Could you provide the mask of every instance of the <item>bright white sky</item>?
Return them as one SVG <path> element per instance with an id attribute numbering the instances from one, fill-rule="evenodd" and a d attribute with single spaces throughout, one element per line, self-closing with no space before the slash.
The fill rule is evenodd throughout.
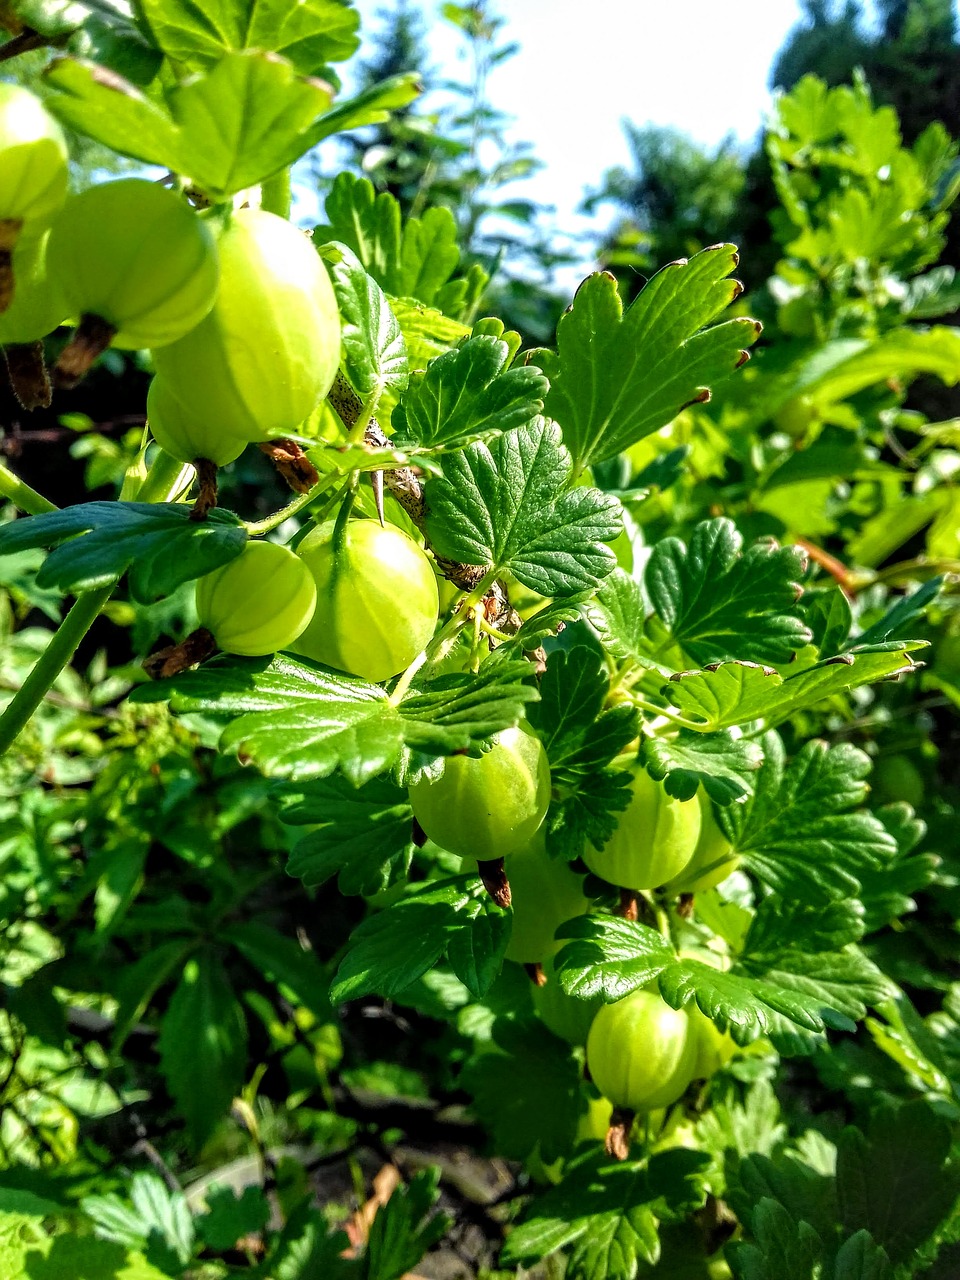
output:
<path id="1" fill-rule="evenodd" d="M 495 10 L 508 20 L 501 39 L 519 43 L 520 52 L 496 69 L 490 83 L 490 101 L 516 118 L 513 137 L 533 143 L 546 168 L 515 192 L 557 207 L 559 224 L 571 228 L 579 221 L 572 216 L 586 188 L 597 184 L 606 168 L 629 161 L 620 121 L 676 125 L 704 143 L 715 144 L 730 132 L 747 141 L 759 130 L 769 97 L 766 85 L 773 59 L 801 12 L 799 0 L 501 0 Z M 455 60 L 459 41 L 447 23 L 432 21 L 432 61 L 453 79 L 459 69 L 468 76 L 467 63 Z M 356 0 L 366 31 L 376 26 L 374 15 L 384 7 L 383 0 Z M 421 0 L 421 8 L 431 16 L 439 10 L 439 0 Z"/>

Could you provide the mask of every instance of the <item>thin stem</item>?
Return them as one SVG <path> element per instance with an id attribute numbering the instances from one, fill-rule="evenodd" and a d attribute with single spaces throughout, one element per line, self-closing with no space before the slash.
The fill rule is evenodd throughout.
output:
<path id="1" fill-rule="evenodd" d="M 45 514 L 59 510 L 56 506 L 19 478 L 2 463 L 0 463 L 0 494 L 24 512 L 31 515 Z"/>
<path id="2" fill-rule="evenodd" d="M 272 530 L 307 506 L 329 489 L 341 478 L 337 474 L 331 474 L 306 493 L 297 496 L 283 508 L 260 521 L 244 522 L 249 537 L 260 536 Z"/>
<path id="3" fill-rule="evenodd" d="M 666 720 L 679 727 L 701 732 L 706 732 L 706 726 L 687 719 L 654 704 L 650 703 L 636 695 L 631 695 L 629 701 L 639 709 Z"/>
<path id="4" fill-rule="evenodd" d="M 496 571 L 490 571 L 470 593 L 464 596 L 452 615 L 441 630 L 400 676 L 396 685 L 390 695 L 390 701 L 394 706 L 398 705 L 406 694 L 416 674 L 432 657 L 442 652 L 444 648 L 470 621 L 473 608 L 481 602 L 492 584 L 496 579 Z"/>
<path id="5" fill-rule="evenodd" d="M 0 755 L 4 754 L 28 722 L 63 669 L 73 656 L 77 648 L 112 593 L 114 584 L 86 593 L 79 597 L 29 675 L 0 718 Z"/>
<path id="6" fill-rule="evenodd" d="M 194 470 L 189 464 L 183 464 L 164 451 L 159 450 L 135 496 L 137 502 L 153 502 L 170 501 L 172 496 L 182 491 L 188 482 L 185 472 Z"/>
<path id="7" fill-rule="evenodd" d="M 107 586 L 80 595 L 19 690 L 0 716 L 0 757 L 6 752 L 32 717 L 63 669 L 70 661 L 87 632 L 112 594 L 115 582 Z M 183 468 L 167 455 L 161 453 L 144 482 L 145 489 L 157 472 L 151 492 L 156 489 L 156 500 L 167 500 L 175 489 L 175 482 L 168 482 L 166 490 L 162 489 L 160 476 L 174 471 L 177 483 Z"/>
<path id="8" fill-rule="evenodd" d="M 261 186 L 261 209 L 289 220 L 292 203 L 291 172 L 289 167 L 281 170 L 263 182 Z"/>

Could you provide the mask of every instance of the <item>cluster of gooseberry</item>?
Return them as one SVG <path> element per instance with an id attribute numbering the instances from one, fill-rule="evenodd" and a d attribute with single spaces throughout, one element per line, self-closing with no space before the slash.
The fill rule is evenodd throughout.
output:
<path id="1" fill-rule="evenodd" d="M 146 399 L 149 425 L 156 442 L 177 461 L 215 468 L 234 461 L 248 444 L 293 434 L 329 393 L 340 363 L 340 322 L 331 282 L 313 245 L 285 219 L 255 208 L 196 210 L 177 189 L 128 177 L 68 195 L 68 154 L 62 132 L 32 93 L 0 84 L 0 340 L 14 373 L 19 349 L 31 349 L 63 322 L 75 328 L 53 371 L 58 385 L 73 386 L 105 348 L 149 349 L 156 373 Z M 583 1045 L 594 1082 L 619 1112 L 647 1111 L 676 1102 L 693 1079 L 710 1074 L 733 1052 L 733 1043 L 700 1013 L 672 1010 L 650 989 L 604 1007 L 566 997 L 552 973 L 558 926 L 589 909 L 581 875 L 546 853 L 543 827 L 552 789 L 544 745 L 526 726 L 501 731 L 481 756 L 454 755 L 438 776 L 424 776 L 408 790 L 414 816 L 424 834 L 446 850 L 474 861 L 494 898 L 514 911 L 508 958 L 529 966 L 537 981 L 535 999 L 543 1022 L 563 1038 Z M 241 656 L 266 656 L 283 649 L 371 682 L 384 682 L 407 669 L 433 637 L 439 614 L 438 576 L 422 545 L 397 527 L 351 517 L 348 503 L 337 518 L 314 528 L 293 548 L 252 540 L 234 560 L 198 581 L 195 598 L 201 627 L 213 648 Z M 630 802 L 609 842 L 584 857 L 590 871 L 630 895 L 664 887 L 675 895 L 718 884 L 736 863 L 704 797 L 680 803 L 640 768 L 632 778 Z"/>
<path id="2" fill-rule="evenodd" d="M 492 876 L 494 896 L 507 883 L 505 900 L 511 902 L 514 917 L 506 957 L 526 965 L 534 980 L 534 1004 L 541 1019 L 552 1032 L 573 1045 L 585 1045 L 590 1078 L 615 1110 L 606 1141 L 610 1153 L 624 1158 L 629 1147 L 629 1131 L 636 1113 L 649 1113 L 677 1102 L 693 1081 L 711 1076 L 737 1052 L 735 1042 L 694 1006 L 676 1011 L 662 1000 L 654 984 L 612 1004 L 568 997 L 556 979 L 552 960 L 562 944 L 555 936 L 560 925 L 590 909 L 581 877 L 570 865 L 547 855 L 543 827 L 550 799 L 550 768 L 541 742 L 519 728 L 500 735 L 485 756 L 451 758 L 438 780 L 422 780 L 409 789 L 413 812 L 424 833 L 447 850 L 478 860 L 482 875 Z M 589 848 L 584 860 L 589 870 L 611 884 L 633 892 L 663 888 L 671 896 L 714 888 L 738 863 L 714 818 L 711 802 L 702 792 L 687 802 L 674 799 L 641 767 L 632 777 L 630 801 L 609 841 L 600 849 Z M 497 883 L 495 872 L 504 856 L 508 856 L 509 882 Z M 712 952 L 697 953 L 693 958 L 718 967 L 724 960 Z"/>

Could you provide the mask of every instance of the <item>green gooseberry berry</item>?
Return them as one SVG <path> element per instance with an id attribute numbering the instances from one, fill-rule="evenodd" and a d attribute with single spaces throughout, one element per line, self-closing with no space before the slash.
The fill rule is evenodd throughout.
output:
<path id="1" fill-rule="evenodd" d="M 439 600 L 436 577 L 428 557 L 414 539 L 393 525 L 381 526 L 377 520 L 348 520 L 339 528 L 332 520 L 312 531 L 297 547 L 297 553 L 317 584 L 318 598 L 315 616 L 294 647 L 296 653 L 378 684 L 405 669 L 432 638 L 438 618 Z"/>
<path id="2" fill-rule="evenodd" d="M 223 430 L 215 420 L 192 417 L 160 377 L 155 377 L 151 382 L 147 397 L 147 417 L 150 430 L 160 447 L 178 461 L 191 463 L 204 458 L 219 467 L 234 461 L 245 449 L 248 442 Z"/>
<path id="3" fill-rule="evenodd" d="M 13 250 L 22 233 L 36 235 L 47 225 L 66 199 L 68 179 L 68 151 L 62 130 L 37 97 L 27 89 L 14 84 L 0 83 L 0 313 L 6 311 L 14 299 L 17 270 L 12 258 Z"/>
<path id="4" fill-rule="evenodd" d="M 583 858 L 591 871 L 613 885 L 636 891 L 652 889 L 666 884 L 677 876 L 691 859 L 700 835 L 701 813 L 697 800 L 681 801 L 669 796 L 662 785 L 655 781 L 642 766 L 634 772 L 629 805 L 620 815 L 614 834 L 600 850 L 588 845 Z"/>
<path id="5" fill-rule="evenodd" d="M 409 788 L 410 803 L 417 821 L 430 839 L 449 851 L 484 862 L 499 859 L 520 850 L 530 842 L 546 816 L 550 798 L 550 771 L 546 753 L 538 737 L 517 726 L 493 736 L 491 748 L 479 757 L 456 755 L 446 758 L 443 773 L 436 779 L 424 778 Z"/>
<path id="6" fill-rule="evenodd" d="M 233 560 L 198 580 L 196 590 L 197 610 L 200 624 L 211 632 L 219 648 L 228 653 L 246 656 L 265 656 L 287 647 L 300 634 L 311 618 L 316 602 L 316 589 L 311 576 L 297 556 L 286 547 L 262 541 L 253 541 Z"/>
<path id="7" fill-rule="evenodd" d="M 314 411 L 330 390 L 339 365 L 341 341 L 339 313 L 329 276 L 310 239 L 284 219 L 262 210 L 242 209 L 232 214 L 220 228 L 217 244 L 220 266 L 220 288 L 210 313 L 185 338 L 162 346 L 154 355 L 155 369 L 193 418 L 201 418 L 246 441 L 260 441 L 294 432 Z"/>
<path id="8" fill-rule="evenodd" d="M 711 800 L 701 788 L 696 795 L 701 812 L 700 834 L 693 855 L 680 874 L 666 885 L 667 892 L 673 894 L 702 892 L 715 887 L 736 869 L 740 861 L 717 823 Z"/>
<path id="9" fill-rule="evenodd" d="M 567 862 L 550 857 L 546 850 L 542 825 L 529 844 L 514 853 L 511 859 L 509 876 L 513 916 L 511 937 L 505 954 L 507 959 L 526 964 L 543 962 L 559 947 L 554 935 L 561 923 L 587 912 L 590 903 L 583 893 L 583 878 L 575 873 Z"/>
<path id="10" fill-rule="evenodd" d="M 592 1079 L 602 1093 L 615 1107 L 635 1112 L 668 1106 L 680 1098 L 692 1080 L 698 1052 L 698 1041 L 687 1012 L 670 1008 L 654 991 L 638 990 L 613 1004 L 604 1005 L 596 1015 L 587 1038 L 587 1060 Z"/>
<path id="11" fill-rule="evenodd" d="M 74 386 L 92 362 L 109 344 L 122 349 L 155 348 L 174 341 L 196 327 L 214 304 L 219 276 L 215 241 L 208 225 L 177 192 L 142 179 L 127 178 L 96 185 L 69 199 L 52 223 L 47 251 L 48 269 L 57 280 L 72 313 L 81 318 L 76 334 L 56 365 L 61 385 Z"/>
<path id="12" fill-rule="evenodd" d="M 35 237 L 22 236 L 18 241 L 12 255 L 13 270 L 17 281 L 17 287 L 11 306 L 0 314 L 0 346 L 22 345 L 38 341 L 56 329 L 68 316 L 68 307 L 55 279 L 48 273 L 46 253 L 48 234 Z"/>

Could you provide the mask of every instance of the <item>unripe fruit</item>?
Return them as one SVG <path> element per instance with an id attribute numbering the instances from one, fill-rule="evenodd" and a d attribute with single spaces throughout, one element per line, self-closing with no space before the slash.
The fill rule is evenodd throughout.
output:
<path id="1" fill-rule="evenodd" d="M 37 97 L 26 89 L 10 83 L 0 83 L 0 219 L 42 224 L 55 214 L 66 198 L 68 177 L 68 151 L 62 130 Z"/>
<path id="2" fill-rule="evenodd" d="M 522 963 L 535 963 L 546 960 L 559 946 L 553 935 L 561 923 L 587 912 L 589 903 L 583 892 L 583 878 L 572 871 L 568 863 L 552 858 L 547 854 L 542 828 L 528 845 L 515 853 L 511 859 L 509 877 L 511 889 L 513 916 L 511 937 L 505 954 L 507 959 Z"/>
<path id="3" fill-rule="evenodd" d="M 296 652 L 314 660 L 378 683 L 398 674 L 407 667 L 433 637 L 438 615 L 439 602 L 436 578 L 427 556 L 413 539 L 394 526 L 381 527 L 375 520 L 349 520 L 338 534 L 338 547 L 334 547 L 335 524 L 331 521 L 310 533 L 299 545 L 296 552 L 313 576 L 319 596 L 313 621 L 297 642 Z"/>
<path id="4" fill-rule="evenodd" d="M 587 1040 L 587 1061 L 593 1082 L 615 1107 L 635 1112 L 668 1106 L 681 1097 L 692 1079 L 698 1051 L 697 1038 L 686 1012 L 669 1008 L 657 993 L 640 989 L 614 1004 L 606 1005 L 596 1015 Z"/>
<path id="5" fill-rule="evenodd" d="M 682 802 L 668 795 L 662 785 L 654 781 L 641 767 L 634 775 L 629 806 L 620 814 L 617 827 L 609 841 L 599 850 L 588 845 L 583 858 L 591 871 L 616 886 L 636 891 L 656 888 L 666 884 L 680 873 L 691 859 L 699 838 L 701 823 L 700 807 L 696 799 Z"/>
<path id="6" fill-rule="evenodd" d="M 534 1006 L 540 1018 L 551 1032 L 572 1045 L 584 1045 L 594 1018 L 603 1005 L 602 996 L 583 999 L 567 995 L 560 984 L 552 957 L 543 965 L 547 982 L 542 986 L 532 987 L 532 997 Z M 511 885 L 513 889 L 513 862 L 511 862 L 510 875 Z"/>
<path id="7" fill-rule="evenodd" d="M 32 234 L 38 233 L 63 204 L 67 190 L 67 147 L 62 131 L 36 96 L 18 85 L 0 83 L 0 312 L 7 311 L 15 295 L 16 265 L 11 262 L 12 251 L 23 231 Z"/>
<path id="8" fill-rule="evenodd" d="M 414 815 L 426 834 L 444 849 L 482 861 L 492 861 L 513 853 L 529 843 L 545 818 L 550 801 L 550 770 L 541 740 L 519 728 L 510 728 L 494 736 L 492 748 L 477 759 L 462 755 L 447 757 L 443 773 L 436 781 L 425 779 L 410 787 L 409 796 Z"/>
<path id="9" fill-rule="evenodd" d="M 160 378 L 154 378 L 148 391 L 146 408 L 149 427 L 157 443 L 170 455 L 181 462 L 192 463 L 199 459 L 206 459 L 218 466 L 223 466 L 235 460 L 247 446 L 246 440 L 223 431 L 214 420 L 207 418 L 194 420 Z"/>
<path id="10" fill-rule="evenodd" d="M 217 243 L 220 263 L 220 287 L 213 310 L 186 337 L 155 352 L 155 369 L 194 419 L 208 419 L 220 429 L 253 442 L 294 432 L 326 396 L 338 369 L 340 354 L 340 321 L 332 285 L 316 250 L 305 236 L 284 219 L 260 210 L 242 209 L 233 214 L 221 228 Z"/>
<path id="11" fill-rule="evenodd" d="M 713 888 L 724 880 L 739 864 L 739 856 L 731 853 L 731 846 L 717 823 L 711 801 L 701 788 L 697 797 L 701 812 L 701 825 L 699 838 L 692 857 L 680 874 L 666 885 L 666 889 L 672 894 L 701 892 Z"/>
<path id="12" fill-rule="evenodd" d="M 113 330 L 112 345 L 126 349 L 157 347 L 175 341 L 198 325 L 213 304 L 217 292 L 218 274 L 216 249 L 210 229 L 178 194 L 145 179 L 125 178 L 95 186 L 70 199 L 53 222 L 48 247 L 48 269 L 58 281 L 73 314 L 98 318 Z"/>
<path id="13" fill-rule="evenodd" d="M 229 563 L 198 580 L 196 593 L 199 622 L 212 633 L 219 648 L 226 652 L 246 656 L 264 656 L 285 648 L 300 634 L 312 616 L 316 601 L 316 588 L 302 562 L 288 548 L 265 542 L 249 542 L 239 556 Z"/>
<path id="14" fill-rule="evenodd" d="M 0 314 L 0 346 L 24 344 L 35 342 L 49 334 L 63 322 L 68 313 L 68 308 L 55 279 L 48 274 L 46 267 L 47 234 L 39 237 L 20 237 L 13 252 L 12 263 L 17 285 L 11 306 Z"/>

